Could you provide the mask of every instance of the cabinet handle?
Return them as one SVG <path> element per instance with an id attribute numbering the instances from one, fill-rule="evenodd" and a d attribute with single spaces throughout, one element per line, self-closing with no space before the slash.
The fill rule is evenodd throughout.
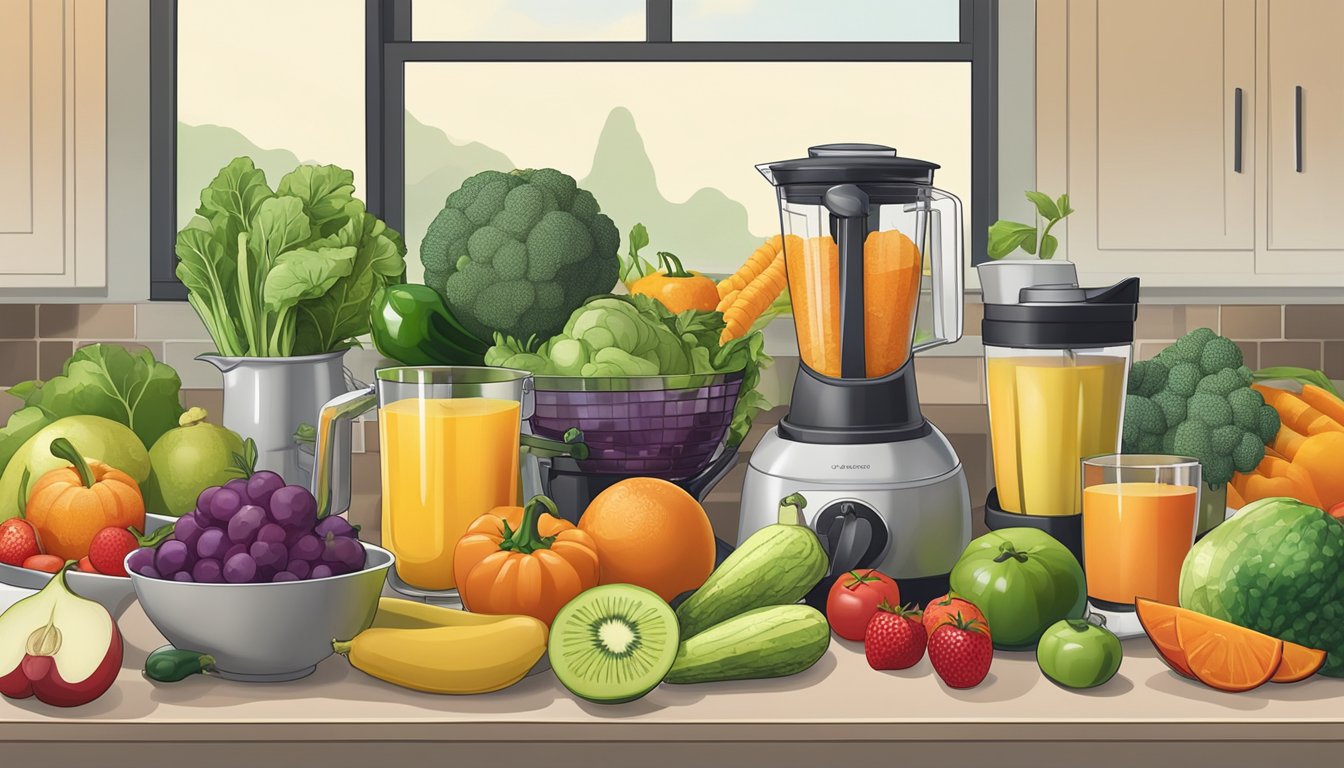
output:
<path id="1" fill-rule="evenodd" d="M 1295 124 L 1294 128 L 1295 142 L 1295 168 L 1298 173 L 1303 173 L 1303 89 L 1299 84 L 1295 89 Z"/>
<path id="2" fill-rule="evenodd" d="M 1233 169 L 1237 174 L 1242 172 L 1243 114 L 1243 88 L 1235 88 L 1234 93 L 1234 158 Z"/>

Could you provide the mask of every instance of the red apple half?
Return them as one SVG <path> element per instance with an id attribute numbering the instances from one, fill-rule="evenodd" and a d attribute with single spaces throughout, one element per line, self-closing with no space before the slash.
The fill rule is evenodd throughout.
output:
<path id="1" fill-rule="evenodd" d="M 20 699 L 32 696 L 49 705 L 67 707 L 83 705 L 100 697 L 114 683 L 122 662 L 123 644 L 119 630 L 111 616 L 100 604 L 75 595 L 66 587 L 64 569 L 54 575 L 40 592 L 16 603 L 0 616 L 0 694 L 10 698 Z"/>

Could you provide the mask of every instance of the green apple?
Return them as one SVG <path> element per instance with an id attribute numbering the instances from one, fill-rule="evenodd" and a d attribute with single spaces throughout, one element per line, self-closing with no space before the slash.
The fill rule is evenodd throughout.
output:
<path id="1" fill-rule="evenodd" d="M 1054 624 L 1044 632 L 1037 647 L 1037 659 L 1039 667 L 1048 678 L 1062 686 L 1077 689 L 1093 688 L 1109 681 L 1119 669 L 1123 655 L 1120 640 L 1104 626 L 1081 619 L 1065 619 Z"/>
<path id="2" fill-rule="evenodd" d="M 29 472 L 28 489 L 48 471 L 70 465 L 66 461 L 50 454 L 50 445 L 56 438 L 65 437 L 84 457 L 98 460 L 124 472 L 139 483 L 145 481 L 150 471 L 150 459 L 146 449 L 133 431 L 121 423 L 100 416 L 79 415 L 61 418 L 40 430 L 20 446 L 0 475 L 0 521 L 18 516 L 26 499 L 19 498 L 24 470 Z"/>

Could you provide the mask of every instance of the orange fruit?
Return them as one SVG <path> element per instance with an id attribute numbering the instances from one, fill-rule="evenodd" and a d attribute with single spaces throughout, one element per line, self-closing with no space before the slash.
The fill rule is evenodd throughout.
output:
<path id="1" fill-rule="evenodd" d="M 1190 668 L 1201 682 L 1220 690 L 1231 692 L 1247 691 L 1260 686 L 1273 677 L 1283 658 L 1284 644 L 1282 640 L 1224 621 L 1185 609 L 1177 609 L 1176 622 L 1177 639 Z"/>
<path id="2" fill-rule="evenodd" d="M 1316 673 L 1324 663 L 1326 658 L 1326 652 L 1285 641 L 1282 659 L 1277 669 L 1271 678 L 1271 682 L 1280 683 L 1292 683 L 1307 679 Z"/>
<path id="3" fill-rule="evenodd" d="M 1172 670 L 1185 677 L 1193 679 L 1195 676 L 1188 663 L 1177 637 L 1176 624 L 1176 616 L 1184 609 L 1145 598 L 1138 598 L 1135 603 L 1138 617 L 1146 633 L 1163 660 Z"/>
<path id="4" fill-rule="evenodd" d="M 681 593 L 701 586 L 715 567 L 715 538 L 711 524 L 702 506 L 686 491 L 670 482 L 656 478 L 638 477 L 621 480 L 599 494 L 581 516 L 578 527 L 594 539 L 597 545 L 601 584 L 626 583 L 643 587 L 670 601 Z"/>

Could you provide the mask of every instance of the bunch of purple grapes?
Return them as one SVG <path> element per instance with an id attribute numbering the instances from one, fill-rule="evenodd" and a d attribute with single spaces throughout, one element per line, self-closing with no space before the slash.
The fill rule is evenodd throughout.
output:
<path id="1" fill-rule="evenodd" d="M 355 529 L 343 518 L 330 516 L 318 521 L 316 501 L 306 487 L 286 484 L 275 472 L 261 471 L 246 479 L 233 479 L 224 485 L 207 488 L 199 495 L 195 510 L 177 519 L 172 536 L 153 548 L 139 548 L 128 560 L 129 569 L 145 577 L 200 583 L 255 583 L 297 581 L 324 578 L 358 571 L 365 566 L 365 554 Z"/>

